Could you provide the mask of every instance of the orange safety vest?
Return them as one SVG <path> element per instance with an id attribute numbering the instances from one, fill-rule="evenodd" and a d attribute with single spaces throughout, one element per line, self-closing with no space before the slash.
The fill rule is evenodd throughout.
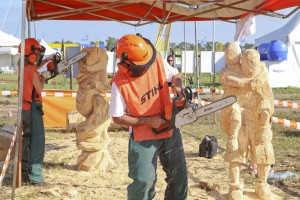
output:
<path id="1" fill-rule="evenodd" d="M 26 63 L 24 67 L 24 72 L 23 91 L 23 96 L 22 101 L 23 99 L 22 105 L 22 109 L 25 110 L 30 110 L 31 108 L 31 103 L 33 99 L 36 101 L 42 101 L 42 96 L 35 91 L 34 90 L 34 94 L 32 94 L 34 88 L 33 83 L 33 77 L 34 73 L 37 73 L 38 76 L 41 80 L 41 77 L 38 72 L 36 66 L 34 66 L 30 64 Z"/>
<path id="2" fill-rule="evenodd" d="M 136 117 L 144 117 L 158 115 L 164 115 L 165 106 L 171 103 L 171 100 L 168 85 L 166 78 L 165 71 L 162 58 L 160 54 L 158 53 L 155 61 L 150 67 L 145 74 L 140 77 L 134 78 L 130 77 L 127 73 L 122 72 L 119 70 L 113 78 L 113 80 L 118 88 L 124 99 L 127 105 L 126 114 Z M 161 139 L 171 137 L 172 133 L 172 130 L 157 134 L 154 133 L 150 125 L 143 125 L 139 126 L 133 126 L 134 141 L 152 140 Z"/>

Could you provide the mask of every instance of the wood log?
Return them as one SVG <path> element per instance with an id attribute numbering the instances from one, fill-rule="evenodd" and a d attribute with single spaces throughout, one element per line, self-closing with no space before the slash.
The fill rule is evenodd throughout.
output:
<path id="1" fill-rule="evenodd" d="M 7 155 L 11 142 L 13 138 L 13 134 L 15 130 L 15 126 L 13 125 L 5 125 L 0 128 L 0 162 L 4 161 Z M 11 154 L 12 155 L 16 154 L 15 153 L 15 146 L 14 146 L 12 151 Z M 10 159 L 10 160 L 15 157 L 13 156 L 11 156 Z"/>

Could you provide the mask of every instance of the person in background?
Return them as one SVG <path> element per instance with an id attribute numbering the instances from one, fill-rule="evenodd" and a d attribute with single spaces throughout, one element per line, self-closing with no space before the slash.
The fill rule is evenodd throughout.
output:
<path id="1" fill-rule="evenodd" d="M 188 184 L 186 163 L 180 129 L 176 128 L 172 130 L 166 130 L 156 134 L 153 129 L 157 129 L 168 123 L 163 117 L 165 108 L 172 103 L 167 82 L 174 82 L 173 91 L 175 98 L 182 99 L 182 81 L 177 69 L 169 66 L 164 60 L 158 51 L 156 51 L 152 43 L 147 39 L 138 34 L 127 34 L 117 41 L 116 48 L 116 52 L 117 58 L 121 61 L 117 64 L 119 69 L 113 78 L 111 83 L 112 87 L 112 96 L 110 104 L 109 113 L 113 120 L 116 124 L 128 126 L 130 134 L 129 141 L 128 157 L 129 177 L 134 181 L 127 187 L 128 195 L 127 193 L 128 200 L 149 200 L 154 198 L 155 194 L 155 184 L 157 180 L 157 159 L 159 159 L 165 173 L 167 185 L 164 200 L 183 200 L 187 199 L 187 192 Z"/>
<path id="2" fill-rule="evenodd" d="M 40 74 L 37 70 L 49 61 L 54 58 L 54 54 L 48 57 L 49 58 L 42 60 L 46 49 L 38 43 L 40 42 L 33 38 L 27 38 L 25 41 L 25 49 L 24 54 L 25 58 L 24 67 L 23 93 L 22 102 L 22 128 L 23 132 L 22 141 L 22 176 L 23 182 L 27 182 L 30 184 L 39 184 L 44 183 L 44 178 L 42 172 L 42 167 L 44 158 L 45 140 L 45 136 L 44 125 L 42 115 L 43 115 L 42 106 L 42 98 L 41 93 L 43 89 L 45 79 L 49 78 L 50 74 L 46 71 Z M 21 54 L 21 45 L 20 43 L 18 50 Z M 19 82 L 20 80 L 20 61 L 19 63 Z"/>
<path id="3" fill-rule="evenodd" d="M 167 57 L 167 61 L 170 66 L 175 67 L 174 62 L 175 64 L 174 59 L 173 55 L 168 55 Z"/>

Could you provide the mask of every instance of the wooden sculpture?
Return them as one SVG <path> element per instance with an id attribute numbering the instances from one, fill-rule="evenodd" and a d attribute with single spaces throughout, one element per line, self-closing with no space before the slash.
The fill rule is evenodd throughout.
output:
<path id="1" fill-rule="evenodd" d="M 76 78 L 79 85 L 79 87 L 76 98 L 76 107 L 79 113 L 87 119 L 79 124 L 76 129 L 76 143 L 78 148 L 83 151 L 77 160 L 78 170 L 89 171 L 95 171 L 105 172 L 113 166 L 113 161 L 108 150 L 108 146 L 111 141 L 108 132 L 108 127 L 110 126 L 111 120 L 108 114 L 109 103 L 100 95 L 105 93 L 108 87 L 108 80 L 106 71 L 108 60 L 108 56 L 105 50 L 100 48 L 93 47 L 91 48 L 85 48 L 82 50 L 87 52 L 87 56 L 79 61 L 79 72 Z"/>
<path id="2" fill-rule="evenodd" d="M 229 163 L 229 199 L 239 200 L 243 199 L 243 186 L 240 180 L 240 165 L 246 162 L 247 149 L 249 145 L 251 149 L 251 157 L 252 163 L 257 164 L 258 176 L 258 181 L 255 188 L 256 193 L 260 199 L 265 200 L 273 199 L 273 195 L 267 183 L 267 177 L 271 166 L 275 161 L 271 139 L 272 141 L 271 121 L 274 110 L 274 97 L 268 79 L 268 73 L 265 64 L 261 62 L 259 53 L 255 50 L 246 50 L 242 55 L 238 43 L 230 43 L 226 49 L 225 53 L 227 66 L 220 71 L 220 82 L 224 88 L 224 96 L 235 95 L 238 101 L 233 105 L 221 111 L 221 128 L 228 138 L 224 160 Z"/>

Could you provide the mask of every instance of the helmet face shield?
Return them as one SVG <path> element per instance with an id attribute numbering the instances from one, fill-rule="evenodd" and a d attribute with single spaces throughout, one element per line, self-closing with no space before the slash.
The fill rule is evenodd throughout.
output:
<path id="1" fill-rule="evenodd" d="M 32 38 L 28 38 L 26 39 L 25 40 L 25 49 L 24 53 L 25 57 L 29 63 L 39 66 L 41 63 L 43 59 L 43 57 L 45 53 L 46 49 L 44 46 L 40 45 L 38 41 L 36 39 Z M 21 42 L 20 45 L 18 47 L 18 52 L 21 53 Z"/>
<path id="2" fill-rule="evenodd" d="M 123 52 L 121 62 L 118 64 L 120 64 L 124 67 L 128 69 L 128 74 L 129 72 L 130 77 L 139 77 L 143 75 L 149 68 L 151 66 L 145 65 L 146 66 L 141 66 L 137 65 L 130 60 L 129 58 L 128 60 L 128 56 L 125 52 L 124 54 Z"/>
<path id="3" fill-rule="evenodd" d="M 43 59 L 45 53 L 45 49 L 46 50 L 44 46 L 42 46 L 42 44 L 40 48 L 36 48 L 34 49 L 39 51 L 38 56 L 37 65 L 38 67 L 41 63 Z M 33 44 L 32 46 L 34 47 Z"/>

